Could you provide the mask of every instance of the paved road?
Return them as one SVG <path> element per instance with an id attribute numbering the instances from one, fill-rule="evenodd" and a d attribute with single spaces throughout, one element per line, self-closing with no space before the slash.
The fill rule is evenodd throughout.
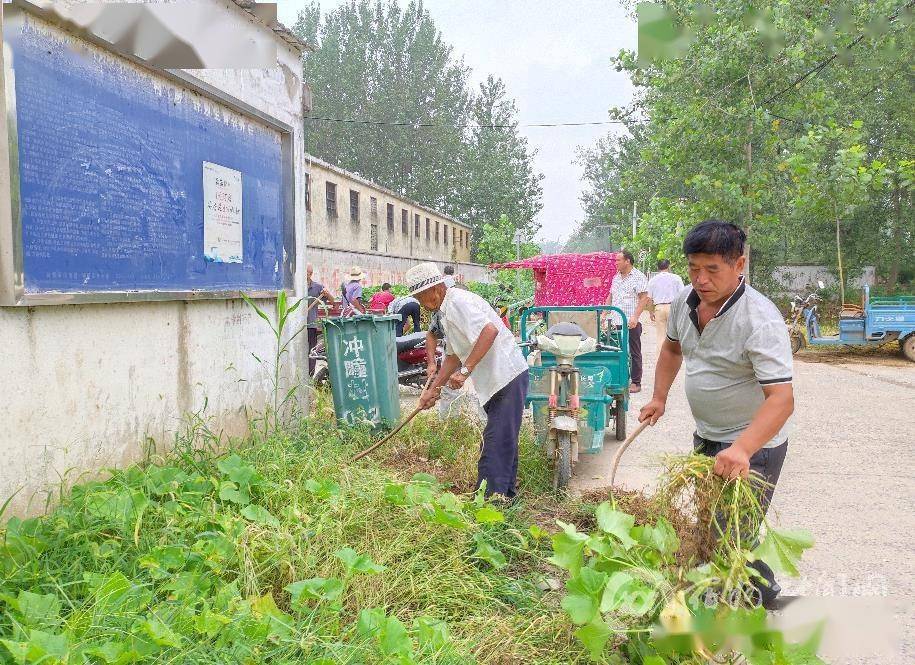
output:
<path id="1" fill-rule="evenodd" d="M 869 597 L 872 604 L 888 607 L 898 640 L 888 648 L 864 647 L 867 657 L 848 657 L 844 662 L 868 662 L 901 665 L 915 662 L 915 419 L 915 365 L 891 356 L 872 357 L 834 354 L 821 355 L 804 352 L 795 364 L 795 423 L 786 464 L 771 507 L 782 526 L 807 528 L 815 535 L 816 547 L 805 556 L 799 579 L 780 579 L 786 594 L 828 598 L 830 608 L 852 607 L 855 622 L 866 618 L 853 605 L 855 597 Z M 660 454 L 689 451 L 693 424 L 683 392 L 682 379 L 678 379 L 671 392 L 665 416 L 655 427 L 647 429 L 626 452 L 618 473 L 618 482 L 632 487 L 650 486 L 657 473 Z M 612 443 L 598 456 L 584 456 L 575 471 L 578 490 L 607 485 L 611 461 L 618 444 Z M 650 399 L 657 349 L 653 327 L 648 323 L 643 341 L 646 363 L 643 392 L 632 397 L 628 427 L 634 428 L 639 408 Z"/>

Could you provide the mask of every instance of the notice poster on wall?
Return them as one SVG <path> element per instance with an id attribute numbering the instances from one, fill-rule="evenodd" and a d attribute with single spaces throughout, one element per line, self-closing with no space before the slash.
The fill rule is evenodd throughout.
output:
<path id="1" fill-rule="evenodd" d="M 204 236 L 204 255 L 207 260 L 217 263 L 242 263 L 242 172 L 209 162 L 203 162 Z"/>

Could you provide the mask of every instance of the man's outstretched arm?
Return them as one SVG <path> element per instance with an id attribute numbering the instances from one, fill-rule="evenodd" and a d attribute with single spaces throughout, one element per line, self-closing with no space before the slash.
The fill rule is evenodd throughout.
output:
<path id="1" fill-rule="evenodd" d="M 639 422 L 649 421 L 650 425 L 654 425 L 664 413 L 670 389 L 682 364 L 682 352 L 680 343 L 672 340 L 668 337 L 664 340 L 659 358 L 656 367 L 654 388 L 652 398 L 640 411 Z"/>

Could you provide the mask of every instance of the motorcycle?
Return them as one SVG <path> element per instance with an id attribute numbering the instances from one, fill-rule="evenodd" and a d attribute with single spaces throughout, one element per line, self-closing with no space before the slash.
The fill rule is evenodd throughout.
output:
<path id="1" fill-rule="evenodd" d="M 395 338 L 397 358 L 398 381 L 399 385 L 420 389 L 424 387 L 426 380 L 426 332 L 417 332 Z M 326 384 L 329 379 L 329 372 L 324 338 L 323 334 L 309 355 L 310 359 L 316 363 L 312 379 L 314 385 L 319 386 Z M 443 346 L 440 342 L 436 347 L 436 366 L 440 366 L 444 358 L 444 351 Z"/>
<path id="2" fill-rule="evenodd" d="M 793 297 L 790 304 L 790 311 L 785 323 L 789 330 L 792 353 L 797 354 L 806 344 L 805 329 L 809 320 L 811 327 L 811 332 L 815 337 L 820 335 L 817 312 L 818 305 L 822 300 L 818 293 L 814 292 L 803 298 L 799 294 Z"/>

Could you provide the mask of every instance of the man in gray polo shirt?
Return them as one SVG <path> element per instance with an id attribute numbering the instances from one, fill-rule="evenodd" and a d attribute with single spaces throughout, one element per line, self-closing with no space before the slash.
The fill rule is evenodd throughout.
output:
<path id="1" fill-rule="evenodd" d="M 663 415 L 670 387 L 685 360 L 685 391 L 696 425 L 693 444 L 697 452 L 715 457 L 714 473 L 728 479 L 747 477 L 752 469 L 770 484 L 759 497 L 764 508 L 769 506 L 787 451 L 788 423 L 794 407 L 792 380 L 792 357 L 787 329 L 776 305 L 743 281 L 745 233 L 735 225 L 711 219 L 694 227 L 683 241 L 692 288 L 684 289 L 671 304 L 667 332 L 656 367 L 653 398 L 640 412 L 639 421 L 649 420 L 652 425 Z M 766 581 L 757 585 L 763 605 L 771 606 L 780 589 L 771 570 L 762 560 L 752 563 Z"/>

